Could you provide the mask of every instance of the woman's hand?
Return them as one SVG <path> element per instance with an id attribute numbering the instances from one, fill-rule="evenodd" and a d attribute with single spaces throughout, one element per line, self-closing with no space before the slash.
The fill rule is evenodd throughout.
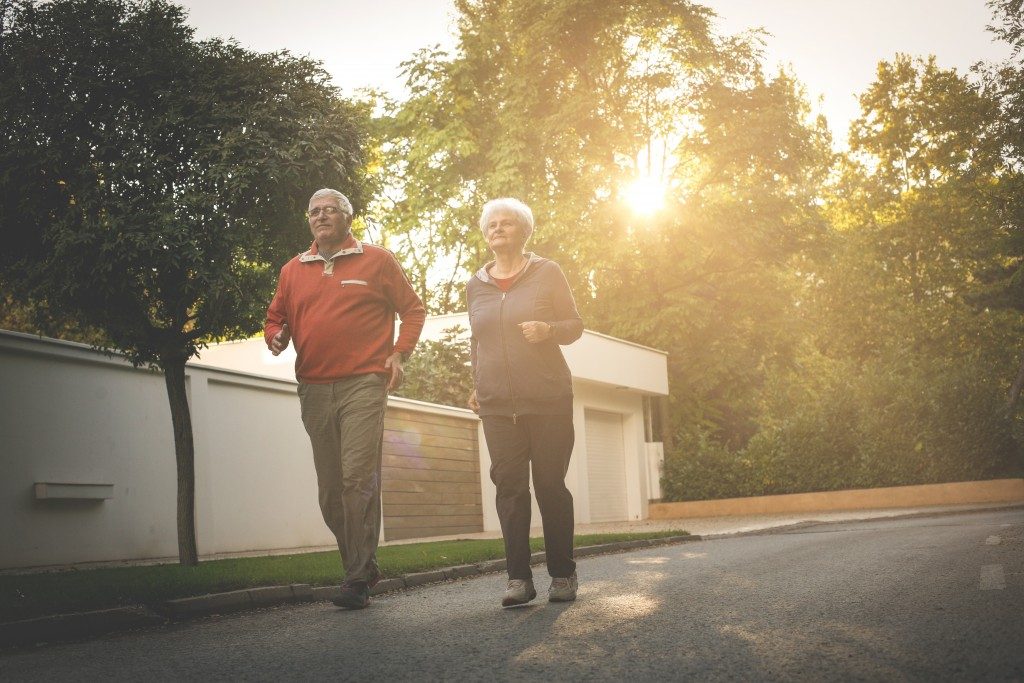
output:
<path id="1" fill-rule="evenodd" d="M 519 324 L 525 338 L 529 343 L 538 343 L 546 340 L 552 336 L 552 328 L 550 324 L 542 321 L 528 321 Z"/>
<path id="2" fill-rule="evenodd" d="M 480 408 L 479 403 L 477 399 L 477 393 L 474 388 L 469 396 L 467 402 L 468 407 L 476 413 L 478 413 Z"/>

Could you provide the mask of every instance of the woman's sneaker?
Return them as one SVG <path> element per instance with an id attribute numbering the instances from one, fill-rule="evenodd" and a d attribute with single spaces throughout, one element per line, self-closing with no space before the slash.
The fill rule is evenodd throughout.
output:
<path id="1" fill-rule="evenodd" d="M 507 607 L 524 604 L 534 599 L 537 594 L 532 580 L 511 579 L 508 582 L 506 591 L 502 601 L 502 606 Z"/>
<path id="2" fill-rule="evenodd" d="M 557 577 L 552 579 L 548 594 L 548 598 L 549 602 L 566 602 L 576 600 L 578 585 L 578 579 L 575 571 L 571 576 L 562 578 Z"/>

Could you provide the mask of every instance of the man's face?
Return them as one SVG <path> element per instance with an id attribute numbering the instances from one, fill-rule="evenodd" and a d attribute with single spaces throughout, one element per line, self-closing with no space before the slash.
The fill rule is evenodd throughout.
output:
<path id="1" fill-rule="evenodd" d="M 309 205 L 308 212 L 308 219 L 312 235 L 320 247 L 329 246 L 335 247 L 341 244 L 347 237 L 352 220 L 341 208 L 336 198 L 328 196 L 314 198 Z"/>

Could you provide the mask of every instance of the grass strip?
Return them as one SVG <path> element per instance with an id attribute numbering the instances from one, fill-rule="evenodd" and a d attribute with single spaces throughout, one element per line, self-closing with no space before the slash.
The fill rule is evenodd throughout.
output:
<path id="1" fill-rule="evenodd" d="M 0 575 L 0 621 L 12 621 L 40 616 L 132 605 L 152 605 L 171 599 L 263 586 L 294 584 L 331 585 L 340 583 L 342 575 L 338 552 L 332 551 L 273 556 L 250 557 L 203 561 L 197 567 L 185 567 L 177 564 L 76 569 L 37 573 Z M 426 542 L 379 547 L 377 555 L 379 565 L 385 577 L 397 577 L 405 574 L 505 557 L 501 539 L 469 540 Z M 574 541 L 576 547 L 632 540 L 656 538 L 686 534 L 680 530 L 655 532 L 576 535 Z M 542 538 L 530 538 L 533 552 L 543 550 Z"/>

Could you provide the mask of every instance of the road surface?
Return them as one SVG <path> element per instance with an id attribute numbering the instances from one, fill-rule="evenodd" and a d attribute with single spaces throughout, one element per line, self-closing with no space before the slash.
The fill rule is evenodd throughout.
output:
<path id="1" fill-rule="evenodd" d="M 504 611 L 498 607 L 505 578 L 491 575 L 376 597 L 367 610 L 341 611 L 324 602 L 216 617 L 77 642 L 0 653 L 0 680 L 268 680 L 291 679 L 380 680 L 748 680 L 1024 680 L 1024 508 L 937 516 L 804 526 L 751 536 L 729 537 L 580 560 L 580 599 L 572 604 L 550 604 L 543 600 L 548 578 L 538 569 L 539 599 L 529 606 Z"/>

